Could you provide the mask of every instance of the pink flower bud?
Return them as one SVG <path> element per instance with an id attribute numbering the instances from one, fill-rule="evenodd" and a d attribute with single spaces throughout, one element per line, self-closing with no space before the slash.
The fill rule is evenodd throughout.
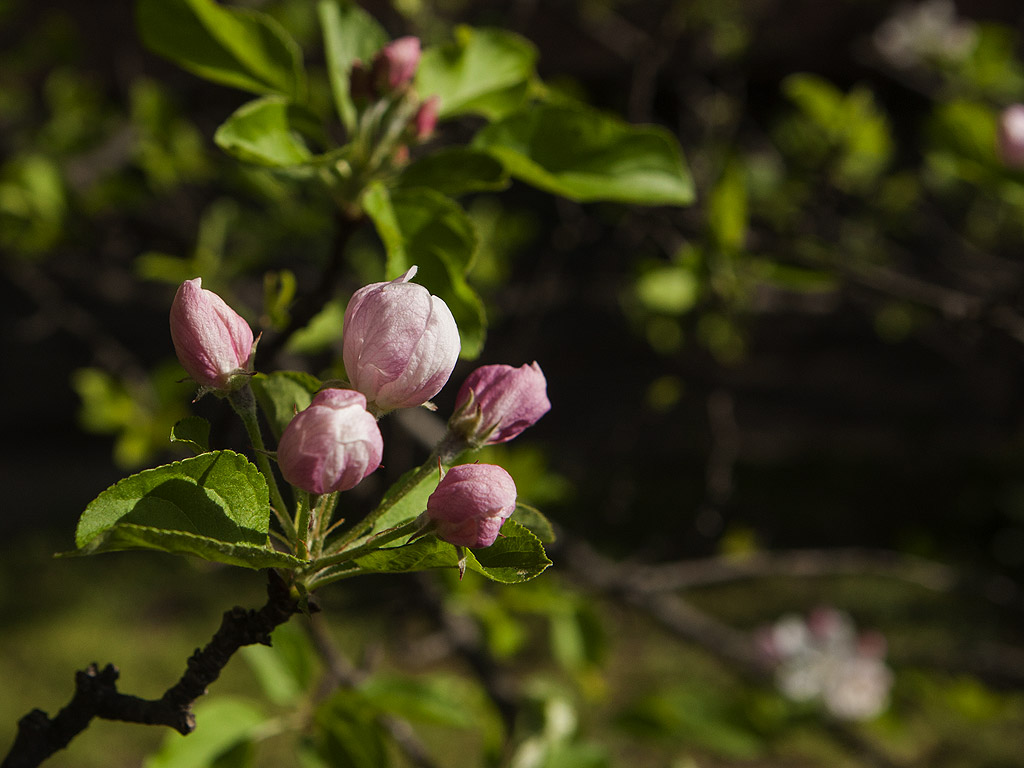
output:
<path id="1" fill-rule="evenodd" d="M 412 35 L 396 39 L 384 46 L 374 57 L 372 62 L 373 82 L 381 92 L 391 92 L 403 88 L 412 82 L 419 64 L 421 53 L 420 40 Z"/>
<path id="2" fill-rule="evenodd" d="M 1017 169 L 1024 169 L 1024 104 L 1015 104 L 1005 109 L 1000 116 L 998 132 L 998 149 L 1003 162 L 1006 166 Z"/>
<path id="3" fill-rule="evenodd" d="M 439 97 L 435 95 L 428 98 L 421 103 L 413 119 L 413 126 L 414 134 L 416 139 L 422 141 L 426 139 L 432 135 L 436 127 L 439 111 L 440 101 Z"/>
<path id="4" fill-rule="evenodd" d="M 426 516 L 434 522 L 436 536 L 455 545 L 476 548 L 491 546 L 496 539 L 503 523 L 515 511 L 517 490 L 512 477 L 501 467 L 488 464 L 469 464 L 452 467 L 444 476 L 427 501 Z"/>
<path id="5" fill-rule="evenodd" d="M 379 467 L 383 448 L 383 441 L 375 419 L 366 409 L 366 398 L 358 392 L 341 389 L 326 389 L 316 394 L 309 407 L 297 414 L 284 430 L 278 446 L 277 459 L 283 475 L 289 483 L 309 492 L 319 494 L 350 489 Z"/>
<path id="6" fill-rule="evenodd" d="M 254 342 L 252 330 L 247 323 L 216 294 L 201 287 L 201 277 L 183 282 L 177 291 L 170 310 L 170 330 L 177 357 L 191 378 L 203 387 L 228 392 L 237 376 L 251 371 Z"/>
<path id="7" fill-rule="evenodd" d="M 456 414 L 452 420 L 452 427 L 473 444 L 497 444 L 511 440 L 542 417 L 551 407 L 546 391 L 546 379 L 538 364 L 534 362 L 517 368 L 507 365 L 489 365 L 478 368 L 469 375 L 460 389 L 456 401 Z"/>
<path id="8" fill-rule="evenodd" d="M 343 331 L 343 358 L 350 383 L 382 412 L 421 405 L 439 392 L 450 376 L 459 355 L 460 341 L 457 325 L 445 302 L 420 285 L 409 282 L 416 272 L 415 266 L 395 280 L 367 285 L 355 292 L 346 308 Z"/>

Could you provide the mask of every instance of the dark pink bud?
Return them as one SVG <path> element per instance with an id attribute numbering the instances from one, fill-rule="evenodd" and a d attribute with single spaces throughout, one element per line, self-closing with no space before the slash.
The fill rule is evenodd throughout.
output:
<path id="1" fill-rule="evenodd" d="M 422 102 L 413 120 L 413 126 L 416 139 L 421 141 L 431 136 L 435 130 L 438 118 L 440 101 L 439 97 L 435 95 L 430 97 Z"/>
<path id="2" fill-rule="evenodd" d="M 254 338 L 250 326 L 215 293 L 201 287 L 201 277 L 183 282 L 177 291 L 170 310 L 170 330 L 177 357 L 190 377 L 203 387 L 227 392 L 233 388 L 233 380 L 251 371 Z"/>
<path id="3" fill-rule="evenodd" d="M 439 392 L 450 376 L 460 353 L 460 338 L 455 320 L 445 302 L 420 285 L 410 282 L 416 271 L 416 266 L 395 280 L 367 285 L 354 293 L 346 309 L 343 330 L 343 358 L 350 383 L 382 412 L 398 408 L 422 405 Z"/>
<path id="4" fill-rule="evenodd" d="M 487 464 L 468 464 L 453 467 L 444 476 L 427 501 L 426 516 L 434 522 L 436 536 L 452 544 L 473 548 L 487 547 L 494 543 L 504 522 L 515 510 L 517 491 L 515 484 L 509 473 L 499 466 Z"/>
<path id="5" fill-rule="evenodd" d="M 412 82 L 417 70 L 421 55 L 421 41 L 413 35 L 399 38 L 384 46 L 375 56 L 372 63 L 373 81 L 381 92 L 392 92 L 403 88 Z"/>
<path id="6" fill-rule="evenodd" d="M 490 365 L 477 368 L 465 380 L 456 399 L 456 413 L 452 420 L 452 427 L 472 444 L 495 444 L 509 441 L 540 419 L 551 407 L 546 391 L 546 379 L 538 364 L 534 362 L 517 368 L 507 365 Z"/>
<path id="7" fill-rule="evenodd" d="M 328 389 L 317 393 L 309 407 L 297 414 L 284 430 L 279 443 L 277 457 L 282 474 L 289 483 L 308 492 L 319 494 L 350 489 L 379 467 L 383 448 L 383 441 L 375 419 L 366 409 L 366 398 L 354 390 Z"/>
<path id="8" fill-rule="evenodd" d="M 1024 105 L 1016 104 L 1004 109 L 999 119 L 998 136 L 998 150 L 1004 164 L 1009 167 L 1017 169 L 1024 169 Z"/>

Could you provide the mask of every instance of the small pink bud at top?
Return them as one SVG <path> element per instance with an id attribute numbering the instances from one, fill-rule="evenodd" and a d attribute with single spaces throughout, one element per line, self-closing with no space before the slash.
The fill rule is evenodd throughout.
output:
<path id="1" fill-rule="evenodd" d="M 328 389 L 316 394 L 309 407 L 297 414 L 284 430 L 278 446 L 277 459 L 283 475 L 290 484 L 312 493 L 321 494 L 350 489 L 379 467 L 383 448 L 382 437 L 375 419 L 366 409 L 366 398 L 354 390 Z"/>
<path id="2" fill-rule="evenodd" d="M 373 81 L 381 92 L 392 92 L 403 88 L 411 83 L 416 73 L 421 55 L 421 44 L 419 38 L 412 36 L 406 36 L 394 40 L 383 47 L 375 56 L 372 63 Z"/>
<path id="3" fill-rule="evenodd" d="M 456 401 L 456 412 L 451 425 L 473 444 L 497 444 L 511 440 L 542 417 L 551 407 L 546 391 L 546 379 L 538 364 L 534 362 L 517 368 L 507 365 L 489 365 L 478 368 L 469 375 L 460 389 Z"/>
<path id="4" fill-rule="evenodd" d="M 1024 104 L 1015 104 L 1003 110 L 999 120 L 998 133 L 998 150 L 1004 164 L 1009 167 L 1017 169 L 1024 169 Z"/>
<path id="5" fill-rule="evenodd" d="M 346 309 L 343 330 L 343 358 L 350 383 L 382 412 L 421 405 L 437 394 L 447 381 L 457 361 L 460 349 L 460 338 L 455 320 L 445 302 L 420 285 L 410 282 L 417 269 L 413 267 L 394 281 L 369 284 L 354 293 Z"/>
<path id="6" fill-rule="evenodd" d="M 469 464 L 452 467 L 444 476 L 427 501 L 426 516 L 434 522 L 436 536 L 454 545 L 475 548 L 487 547 L 494 543 L 504 522 L 515 510 L 517 491 L 515 484 L 509 473 L 499 466 L 487 464 Z"/>
<path id="7" fill-rule="evenodd" d="M 203 387 L 223 391 L 232 390 L 232 379 L 251 370 L 254 339 L 252 331 L 248 324 L 215 293 L 201 287 L 201 277 L 183 282 L 177 291 L 170 310 L 170 329 L 173 343 L 178 359 L 191 378 Z"/>
<path id="8" fill-rule="evenodd" d="M 435 95 L 428 98 L 421 103 L 413 119 L 414 134 L 416 139 L 422 141 L 430 137 L 433 133 L 436 127 L 439 111 L 440 101 L 439 97 Z"/>

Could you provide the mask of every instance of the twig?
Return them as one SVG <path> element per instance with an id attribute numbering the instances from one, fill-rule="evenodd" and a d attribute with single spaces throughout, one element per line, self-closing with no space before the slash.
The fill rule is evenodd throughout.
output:
<path id="1" fill-rule="evenodd" d="M 196 726 L 192 705 L 219 676 L 220 672 L 240 647 L 255 644 L 271 645 L 270 633 L 300 609 L 287 584 L 271 569 L 267 590 L 267 603 L 257 611 L 236 607 L 224 613 L 221 625 L 207 645 L 193 654 L 182 677 L 157 700 L 147 700 L 119 692 L 115 684 L 120 672 L 110 663 L 101 670 L 95 663 L 76 674 L 76 690 L 69 703 L 53 718 L 37 708 L 20 719 L 15 740 L 0 768 L 34 768 L 54 753 L 64 748 L 96 718 L 171 727 L 183 734 L 191 733 Z"/>

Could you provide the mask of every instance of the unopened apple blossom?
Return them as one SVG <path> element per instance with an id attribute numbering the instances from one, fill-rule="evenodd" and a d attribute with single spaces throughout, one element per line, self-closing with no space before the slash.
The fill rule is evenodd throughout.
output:
<path id="1" fill-rule="evenodd" d="M 346 309 L 343 330 L 343 357 L 347 375 L 354 389 L 364 394 L 371 407 L 380 414 L 398 408 L 419 406 L 427 402 L 440 391 L 449 378 L 458 358 L 461 344 L 456 322 L 445 302 L 422 286 L 410 281 L 417 272 L 414 266 L 396 280 L 367 285 L 354 293 Z"/>
<path id="2" fill-rule="evenodd" d="M 383 449 L 382 437 L 375 419 L 366 409 L 366 399 L 360 392 L 331 388 L 317 393 L 309 406 L 294 417 L 285 429 L 278 445 L 277 458 L 282 474 L 290 484 L 312 493 L 320 494 L 351 489 L 379 466 Z"/>
<path id="3" fill-rule="evenodd" d="M 436 536 L 454 545 L 475 548 L 488 547 L 494 543 L 504 522 L 515 511 L 517 491 L 513 478 L 500 466 L 488 464 L 466 464 L 452 467 L 443 477 L 427 502 L 426 517 L 433 523 Z"/>
<path id="4" fill-rule="evenodd" d="M 231 391 L 251 373 L 254 343 L 253 333 L 247 322 L 215 293 L 201 287 L 201 277 L 185 281 L 178 289 L 170 309 L 170 332 L 177 357 L 189 376 L 203 388 L 223 392 Z"/>
<path id="5" fill-rule="evenodd" d="M 551 406 L 547 396 L 545 376 L 537 362 L 517 368 L 507 365 L 488 365 L 475 369 L 463 383 L 456 398 L 455 413 L 451 421 L 451 428 L 462 436 L 473 446 L 504 443 L 514 438 L 548 412 Z"/>

